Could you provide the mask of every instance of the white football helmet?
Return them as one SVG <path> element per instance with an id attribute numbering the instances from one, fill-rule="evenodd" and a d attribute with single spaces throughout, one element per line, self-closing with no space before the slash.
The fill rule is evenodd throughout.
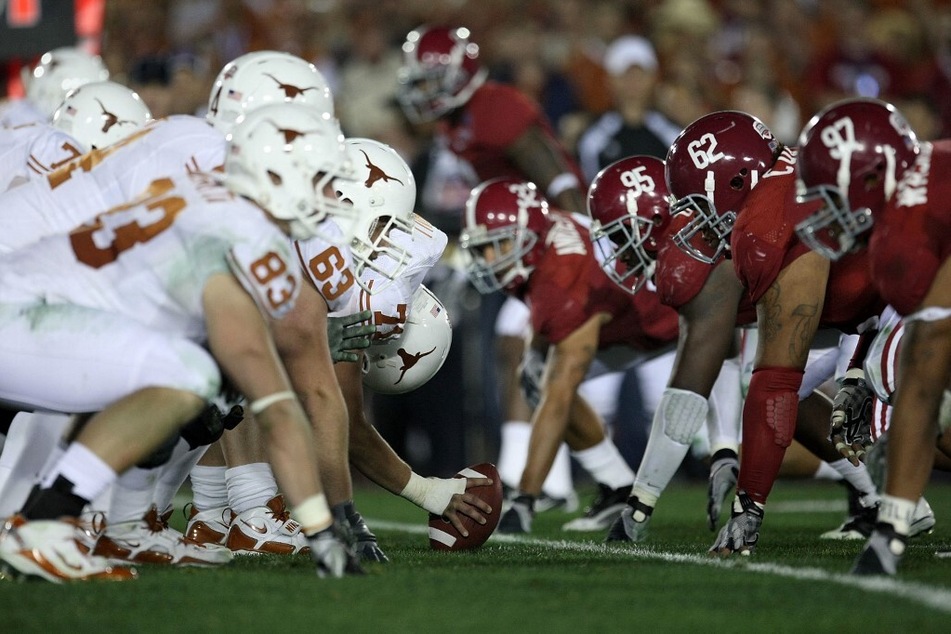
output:
<path id="1" fill-rule="evenodd" d="M 429 289 L 421 285 L 414 295 L 412 304 L 402 334 L 371 345 L 365 352 L 363 364 L 363 384 L 377 393 L 390 394 L 401 394 L 415 390 L 430 380 L 442 366 L 448 354 L 452 340 L 451 322 L 443 304 Z"/>
<path id="2" fill-rule="evenodd" d="M 314 65 L 292 54 L 276 51 L 258 51 L 243 55 L 225 65 L 219 73 L 211 92 L 206 117 L 216 127 L 226 135 L 241 115 L 261 106 L 276 103 L 295 103 L 309 106 L 329 117 L 334 117 L 333 98 L 327 82 Z"/>
<path id="3" fill-rule="evenodd" d="M 416 194 L 415 179 L 408 165 L 392 147 L 374 140 L 365 138 L 348 138 L 346 143 L 355 164 L 356 180 L 336 182 L 337 195 L 343 200 L 350 200 L 356 212 L 355 230 L 351 248 L 358 283 L 370 294 L 379 292 L 402 274 L 413 256 L 407 245 L 412 240 Z M 379 274 L 372 276 L 373 285 L 365 274 L 368 270 Z M 402 232 L 398 237 L 394 232 Z"/>
<path id="4" fill-rule="evenodd" d="M 70 90 L 87 83 L 109 79 L 109 73 L 100 57 L 96 55 L 92 55 L 77 47 L 62 47 L 50 51 L 42 55 L 39 61 L 33 68 L 26 85 L 26 97 L 48 117 L 52 116 Z"/>
<path id="5" fill-rule="evenodd" d="M 333 243 L 349 242 L 353 236 L 345 228 L 352 227 L 353 205 L 339 201 L 334 194 L 333 179 L 353 180 L 354 172 L 337 120 L 320 114 L 310 107 L 297 104 L 281 103 L 258 108 L 241 117 L 228 137 L 224 182 L 233 191 L 254 201 L 276 218 L 290 221 L 291 236 L 296 239 L 307 239 L 318 235 Z M 318 226 L 330 216 L 346 221 L 338 223 L 344 235 L 334 238 L 321 232 Z"/>
<path id="6" fill-rule="evenodd" d="M 136 92 L 122 85 L 111 81 L 104 81 L 85 84 L 69 92 L 60 106 L 54 113 L 52 123 L 55 127 L 69 134 L 82 146 L 83 151 L 104 147 L 121 140 L 153 119 L 149 109 Z"/>

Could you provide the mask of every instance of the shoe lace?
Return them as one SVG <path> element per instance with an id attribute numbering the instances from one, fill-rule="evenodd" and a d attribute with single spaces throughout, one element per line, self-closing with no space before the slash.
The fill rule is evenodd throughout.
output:
<path id="1" fill-rule="evenodd" d="M 165 530 L 167 526 L 159 515 L 157 510 L 153 505 L 143 518 L 147 525 L 149 530 L 154 533 L 159 533 Z"/>

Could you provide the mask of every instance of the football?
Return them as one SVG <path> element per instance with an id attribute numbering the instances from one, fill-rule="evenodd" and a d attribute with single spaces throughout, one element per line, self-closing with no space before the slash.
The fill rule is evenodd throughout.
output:
<path id="1" fill-rule="evenodd" d="M 495 465 L 487 462 L 462 469 L 454 477 L 489 478 L 493 480 L 493 485 L 473 487 L 467 491 L 479 497 L 492 507 L 492 512 L 485 515 L 487 522 L 483 525 L 466 516 L 460 516 L 463 524 L 469 533 L 469 537 L 463 537 L 449 521 L 438 515 L 430 514 L 428 526 L 429 542 L 432 549 L 444 551 L 456 551 L 476 548 L 485 543 L 495 530 L 500 519 L 503 496 L 502 482 Z"/>

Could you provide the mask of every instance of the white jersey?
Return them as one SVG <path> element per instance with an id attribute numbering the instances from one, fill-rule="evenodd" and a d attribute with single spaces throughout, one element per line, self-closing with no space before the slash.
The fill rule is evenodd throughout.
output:
<path id="1" fill-rule="evenodd" d="M 103 213 L 69 233 L 48 236 L 34 248 L 0 257 L 0 303 L 7 305 L 72 305 L 118 315 L 154 330 L 201 341 L 206 337 L 202 293 L 211 275 L 232 272 L 266 313 L 278 319 L 292 308 L 302 281 L 287 239 L 256 205 L 229 192 L 213 175 L 196 173 L 155 179 L 142 195 Z"/>
<path id="2" fill-rule="evenodd" d="M 349 246 L 343 244 L 343 233 L 333 220 L 328 218 L 320 224 L 320 232 L 335 242 L 329 242 L 322 237 L 313 237 L 306 240 L 299 240 L 294 242 L 300 265 L 310 281 L 324 299 L 330 313 L 339 313 L 355 303 L 353 297 L 358 287 L 355 282 L 353 259 Z"/>
<path id="3" fill-rule="evenodd" d="M 70 135 L 46 123 L 38 122 L 0 129 L 0 191 L 5 191 L 38 177 L 43 176 L 81 155 L 80 144 Z"/>
<path id="4" fill-rule="evenodd" d="M 12 127 L 34 123 L 47 123 L 50 119 L 29 100 L 25 98 L 21 98 L 8 101 L 4 103 L 0 104 L 0 127 Z"/>
<path id="5" fill-rule="evenodd" d="M 391 232 L 390 239 L 398 246 L 410 253 L 412 257 L 408 266 L 396 280 L 378 292 L 371 294 L 359 286 L 349 297 L 350 304 L 337 310 L 338 314 L 349 314 L 366 310 L 372 310 L 372 320 L 377 329 L 372 339 L 377 340 L 399 337 L 402 333 L 414 295 L 419 288 L 428 272 L 440 259 L 448 241 L 446 234 L 421 217 L 414 214 L 413 234 L 409 235 L 400 231 Z M 378 273 L 368 268 L 364 273 L 364 283 L 372 289 L 375 282 L 381 283 L 389 282 Z"/>
<path id="6" fill-rule="evenodd" d="M 224 160 L 226 146 L 225 137 L 203 119 L 184 114 L 154 121 L 113 145 L 91 151 L 59 167 L 44 178 L 18 187 L 0 197 L 0 214 L 6 230 L 0 233 L 0 253 L 18 249 L 47 235 L 69 230 L 85 222 L 104 209 L 108 209 L 129 200 L 144 191 L 155 178 L 190 172 L 210 172 L 220 168 Z"/>

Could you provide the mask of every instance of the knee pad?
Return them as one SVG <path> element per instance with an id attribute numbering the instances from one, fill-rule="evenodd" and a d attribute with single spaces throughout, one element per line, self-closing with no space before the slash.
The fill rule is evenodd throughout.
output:
<path id="1" fill-rule="evenodd" d="M 748 397 L 748 405 L 756 408 L 767 427 L 773 431 L 775 445 L 785 448 L 791 444 L 795 427 L 799 400 L 798 391 L 803 379 L 803 371 L 795 368 L 765 367 L 753 370 Z"/>
<path id="2" fill-rule="evenodd" d="M 674 388 L 666 388 L 663 393 L 657 411 L 661 415 L 664 434 L 673 441 L 683 445 L 689 444 L 705 422 L 708 411 L 708 402 L 703 396 L 691 391 Z"/>

